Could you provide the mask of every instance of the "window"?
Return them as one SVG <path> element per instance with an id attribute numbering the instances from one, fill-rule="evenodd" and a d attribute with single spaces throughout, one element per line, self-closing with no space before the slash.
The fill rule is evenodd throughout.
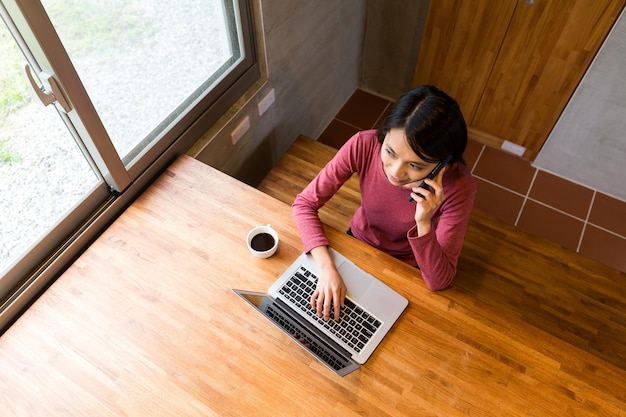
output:
<path id="1" fill-rule="evenodd" d="M 72 260 L 107 221 L 111 219 L 175 156 L 187 150 L 260 76 L 254 48 L 250 0 L 40 0 L 0 0 L 0 53 L 3 57 L 0 70 L 0 214 L 4 219 L 0 227 L 2 242 L 0 249 L 0 323 L 1 327 Z M 43 101 L 53 102 L 45 107 L 35 99 L 22 71 L 29 73 Z"/>

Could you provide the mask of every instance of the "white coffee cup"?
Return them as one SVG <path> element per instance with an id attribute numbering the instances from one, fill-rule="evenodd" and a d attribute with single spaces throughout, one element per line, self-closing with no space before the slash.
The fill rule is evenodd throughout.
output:
<path id="1" fill-rule="evenodd" d="M 265 226 L 258 226 L 252 229 L 248 234 L 246 239 L 248 248 L 253 255 L 260 258 L 267 258 L 273 255 L 277 249 L 279 240 L 277 232 L 269 224 Z"/>

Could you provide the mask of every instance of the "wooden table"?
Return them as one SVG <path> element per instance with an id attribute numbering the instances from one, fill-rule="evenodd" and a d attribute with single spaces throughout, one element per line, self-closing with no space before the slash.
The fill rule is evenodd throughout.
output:
<path id="1" fill-rule="evenodd" d="M 410 304 L 376 352 L 363 367 L 343 378 L 331 372 L 231 291 L 232 287 L 264 291 L 279 273 L 297 257 L 301 249 L 289 206 L 184 155 L 111 225 L 56 283 L 0 338 L 0 416 L 241 416 L 462 415 L 505 416 L 626 415 L 626 372 L 615 367 L 477 299 L 458 293 L 454 302 L 444 293 L 429 292 L 413 268 L 329 227 L 327 232 L 334 247 L 409 299 Z M 281 237 L 278 253 L 270 259 L 256 259 L 246 250 L 245 235 L 253 226 L 270 223 Z"/>

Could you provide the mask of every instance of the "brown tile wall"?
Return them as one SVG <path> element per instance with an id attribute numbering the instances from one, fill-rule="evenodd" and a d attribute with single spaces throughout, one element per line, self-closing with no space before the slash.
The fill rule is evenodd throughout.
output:
<path id="1" fill-rule="evenodd" d="M 529 162 L 507 152 L 470 140 L 464 158 L 474 174 L 478 190 L 475 207 L 486 212 L 507 223 L 515 225 L 542 238 L 547 238 L 583 255 L 599 261 L 626 273 L 626 202 L 611 197 L 535 168 Z M 390 104 L 388 100 L 358 89 L 327 127 L 317 140 L 337 148 L 357 131 L 377 127 L 381 122 Z"/>

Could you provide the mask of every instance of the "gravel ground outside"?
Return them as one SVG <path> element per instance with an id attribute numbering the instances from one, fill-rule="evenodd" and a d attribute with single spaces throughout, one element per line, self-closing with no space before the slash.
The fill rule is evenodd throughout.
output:
<path id="1" fill-rule="evenodd" d="M 213 1 L 212 7 L 207 7 L 205 0 L 190 0 L 175 3 L 165 0 L 134 0 L 127 23 L 140 26 L 133 40 L 118 34 L 104 36 L 111 42 L 90 53 L 72 55 L 69 41 L 67 48 L 80 76 L 118 152 L 124 156 L 149 132 L 204 81 L 208 75 L 223 63 L 228 52 L 228 38 L 221 22 L 222 8 L 220 0 Z M 0 161 L 0 272 L 6 268 L 65 215 L 99 181 L 53 107 L 45 107 L 35 99 L 17 111 L 12 112 L 6 120 L 0 119 L 0 143 L 4 142 L 2 149 L 10 156 Z M 47 7 L 56 1 L 50 0 L 43 3 Z M 115 3 L 129 3 L 125 0 L 111 1 Z M 66 41 L 60 28 L 60 38 Z"/>

